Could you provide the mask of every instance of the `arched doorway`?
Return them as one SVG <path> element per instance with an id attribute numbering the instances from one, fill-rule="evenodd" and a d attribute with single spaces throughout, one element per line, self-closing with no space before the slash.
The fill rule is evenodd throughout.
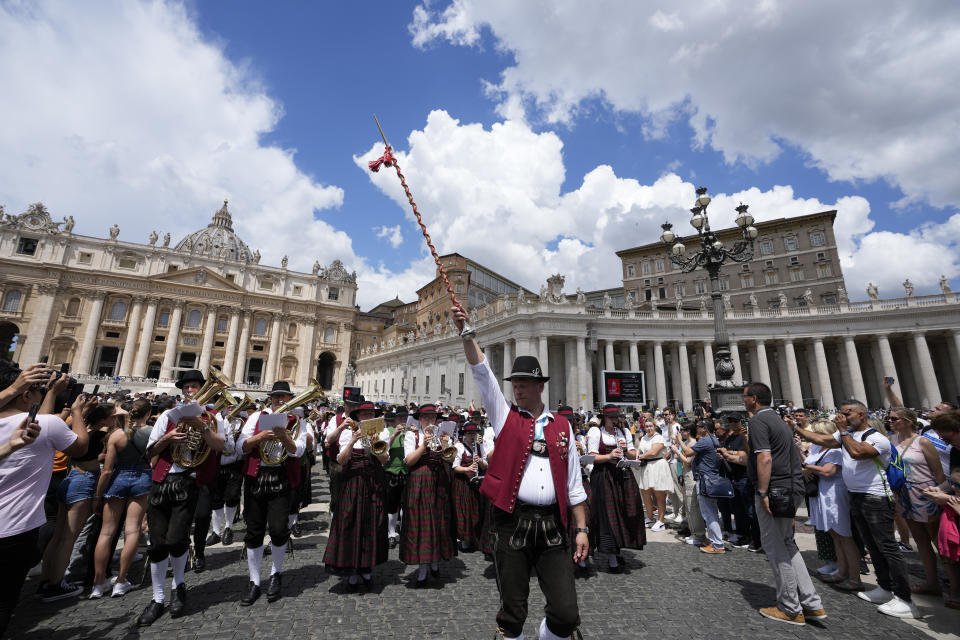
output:
<path id="1" fill-rule="evenodd" d="M 159 379 L 162 364 L 160 360 L 156 360 L 149 363 L 146 375 L 147 378 L 155 379 Z"/>
<path id="2" fill-rule="evenodd" d="M 333 385 L 333 380 L 336 358 L 333 353 L 328 351 L 323 353 L 318 356 L 316 378 L 324 390 L 330 390 Z"/>
<path id="3" fill-rule="evenodd" d="M 17 345 L 16 339 L 19 333 L 18 326 L 10 322 L 0 322 L 0 358 L 13 360 Z"/>

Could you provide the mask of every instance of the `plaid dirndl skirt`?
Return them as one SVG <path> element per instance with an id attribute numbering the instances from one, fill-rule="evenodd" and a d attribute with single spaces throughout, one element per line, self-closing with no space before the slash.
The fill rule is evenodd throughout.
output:
<path id="1" fill-rule="evenodd" d="M 449 478 L 437 454 L 437 463 L 422 464 L 411 470 L 405 490 L 399 559 L 406 564 L 418 564 L 435 563 L 456 556 L 456 534 Z"/>
<path id="2" fill-rule="evenodd" d="M 329 572 L 345 575 L 369 572 L 373 567 L 386 561 L 388 556 L 387 535 L 387 525 L 382 478 L 382 468 L 364 452 L 354 451 L 351 460 L 343 471 L 340 484 L 341 494 L 338 509 L 334 512 L 323 560 Z"/>
<path id="3" fill-rule="evenodd" d="M 481 523 L 481 518 L 479 500 L 479 492 L 470 487 L 468 479 L 463 474 L 457 474 L 453 481 L 453 495 L 456 518 L 456 526 L 457 536 L 463 543 L 471 546 L 476 544 Z"/>
<path id="4" fill-rule="evenodd" d="M 620 549 L 642 549 L 646 542 L 646 533 L 642 500 L 638 486 L 632 474 L 616 468 L 614 464 L 606 463 L 594 466 L 591 484 L 593 498 L 591 506 L 591 534 L 596 534 L 597 550 L 606 553 L 619 553 Z M 616 548 L 610 548 L 611 542 Z"/>

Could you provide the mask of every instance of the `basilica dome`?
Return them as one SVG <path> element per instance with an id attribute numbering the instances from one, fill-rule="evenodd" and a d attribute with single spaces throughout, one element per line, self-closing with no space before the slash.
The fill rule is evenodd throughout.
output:
<path id="1" fill-rule="evenodd" d="M 254 254 L 246 243 L 235 234 L 232 225 L 232 219 L 228 209 L 228 204 L 225 199 L 222 207 L 214 215 L 212 221 L 207 227 L 189 234 L 176 245 L 175 250 L 179 252 L 184 252 L 207 256 L 214 259 L 221 258 L 248 263 L 255 260 Z"/>

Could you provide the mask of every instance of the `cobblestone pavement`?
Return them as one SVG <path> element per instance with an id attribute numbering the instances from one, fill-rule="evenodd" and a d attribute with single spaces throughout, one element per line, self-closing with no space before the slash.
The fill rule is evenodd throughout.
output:
<path id="1" fill-rule="evenodd" d="M 301 516 L 304 536 L 294 540 L 295 554 L 286 558 L 282 600 L 268 604 L 264 595 L 253 607 L 238 606 L 248 582 L 246 563 L 240 559 L 240 544 L 207 548 L 207 571 L 201 574 L 187 573 L 188 614 L 173 621 L 166 613 L 151 628 L 137 629 L 134 622 L 150 599 L 149 581 L 123 598 L 88 601 L 84 597 L 46 604 L 32 598 L 38 579 L 29 579 L 9 631 L 10 637 L 36 640 L 138 638 L 192 639 L 251 638 L 493 638 L 498 599 L 492 568 L 479 553 L 463 554 L 442 566 L 440 582 L 420 591 L 409 587 L 416 570 L 400 563 L 394 549 L 388 562 L 376 569 L 371 593 L 350 594 L 339 578 L 325 574 L 321 562 L 326 540 L 326 479 L 320 472 L 314 476 L 315 503 Z M 710 557 L 664 533 L 656 533 L 642 552 L 625 552 L 629 568 L 621 575 L 598 571 L 577 582 L 584 638 L 738 639 L 743 637 L 786 638 L 821 638 L 826 634 L 835 639 L 948 637 L 960 628 L 940 605 L 920 607 L 927 619 L 913 625 L 877 613 L 873 605 L 818 584 L 830 618 L 801 628 L 765 620 L 755 610 L 774 603 L 772 576 L 765 556 L 738 550 Z M 530 616 L 526 626 L 526 637 L 535 639 L 544 601 L 534 578 L 531 582 Z M 817 566 L 816 553 L 807 551 L 808 566 Z M 264 586 L 269 572 L 269 555 L 263 566 Z M 235 538 L 242 540 L 242 523 Z"/>

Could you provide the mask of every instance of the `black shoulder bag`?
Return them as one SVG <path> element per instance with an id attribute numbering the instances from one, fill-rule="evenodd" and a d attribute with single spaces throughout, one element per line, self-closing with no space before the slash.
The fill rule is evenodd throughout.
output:
<path id="1" fill-rule="evenodd" d="M 768 487 L 768 500 L 772 516 L 780 518 L 793 518 L 796 514 L 796 504 L 794 496 L 793 487 L 794 459 L 798 454 L 791 443 L 789 451 L 790 459 L 790 478 L 788 486 L 784 487 L 776 487 L 772 486 Z"/>

